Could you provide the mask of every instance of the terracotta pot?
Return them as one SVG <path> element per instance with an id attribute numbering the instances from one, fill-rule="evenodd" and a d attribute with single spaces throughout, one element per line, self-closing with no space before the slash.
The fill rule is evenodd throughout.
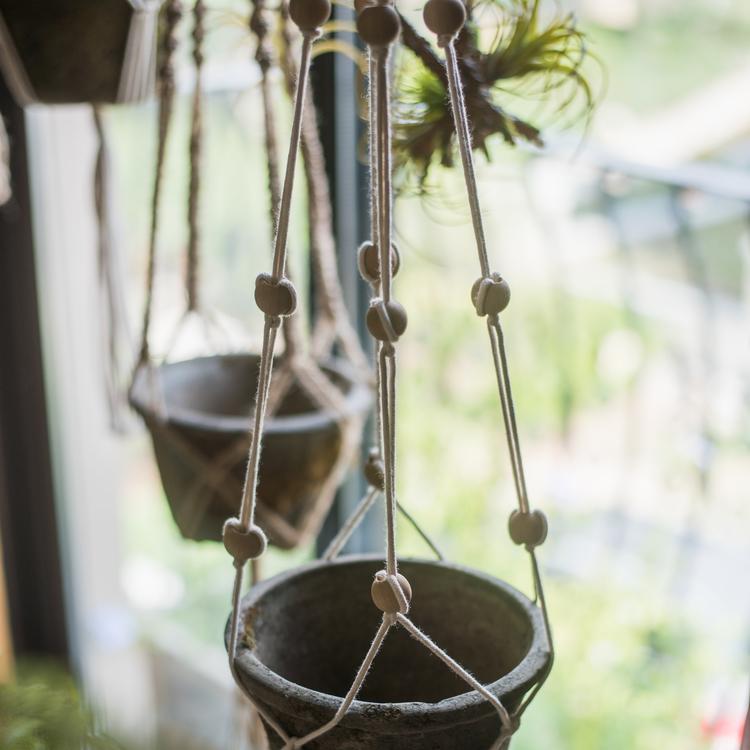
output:
<path id="1" fill-rule="evenodd" d="M 259 357 L 247 353 L 198 358 L 138 371 L 130 392 L 131 405 L 143 417 L 151 435 L 163 486 L 175 521 L 184 537 L 196 540 L 220 540 L 224 520 L 238 513 L 247 458 L 253 403 L 256 395 Z M 317 534 L 336 490 L 327 481 L 345 446 L 336 414 L 318 410 L 300 388 L 293 385 L 283 400 L 276 415 L 266 420 L 260 462 L 257 519 L 274 544 L 289 549 Z M 360 434 L 371 400 L 369 389 L 355 380 L 344 362 L 334 361 L 322 369 L 345 395 L 345 423 Z M 353 453 L 356 445 L 347 448 Z"/>
<path id="2" fill-rule="evenodd" d="M 243 599 L 244 638 L 238 651 L 237 672 L 247 692 L 293 736 L 302 736 L 330 720 L 350 685 L 382 618 L 370 599 L 370 588 L 374 573 L 383 566 L 381 558 L 349 556 L 330 563 L 319 562 L 287 572 L 256 585 Z M 512 711 L 519 705 L 524 695 L 547 674 L 551 666 L 550 649 L 539 608 L 520 592 L 490 576 L 448 563 L 410 560 L 400 564 L 414 591 L 410 619 L 478 679 Z M 391 629 L 357 700 L 336 729 L 305 746 L 315 750 L 486 750 L 499 735 L 500 723 L 496 712 L 477 692 L 466 692 L 468 687 L 401 627 Z M 282 748 L 279 737 L 269 728 L 271 748 Z"/>
<path id="3" fill-rule="evenodd" d="M 7 80 L 20 104 L 39 102 L 51 104 L 90 103 L 113 103 L 123 98 L 121 84 L 126 77 L 144 78 L 153 77 L 153 57 L 156 34 L 156 16 L 158 5 L 149 0 L 144 11 L 136 11 L 133 6 L 142 4 L 125 0 L 59 0 L 55 2 L 40 0 L 3 0 L 0 10 L 0 63 Z M 143 88 L 137 87 L 142 96 L 148 93 L 145 83 L 141 82 Z M 132 94 L 129 101 L 141 97 Z M 129 43 L 131 54 L 126 54 Z"/>

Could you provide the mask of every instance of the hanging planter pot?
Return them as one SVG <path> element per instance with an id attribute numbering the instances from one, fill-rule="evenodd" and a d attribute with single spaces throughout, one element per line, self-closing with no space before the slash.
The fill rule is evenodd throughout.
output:
<path id="1" fill-rule="evenodd" d="M 164 490 L 173 516 L 183 536 L 197 540 L 221 540 L 222 527 L 227 517 L 238 514 L 246 465 L 258 375 L 259 357 L 251 354 L 230 354 L 199 358 L 162 365 L 152 371 L 145 367 L 139 369 L 130 392 L 130 403 L 143 418 L 150 433 Z M 334 496 L 335 486 L 329 478 L 345 452 L 351 460 L 353 451 L 344 438 L 349 431 L 359 433 L 371 400 L 369 390 L 355 379 L 345 361 L 333 360 L 323 370 L 344 397 L 344 415 L 320 409 L 301 388 L 294 385 L 288 389 L 273 417 L 266 421 L 259 477 L 258 520 L 275 545 L 290 549 L 317 532 Z M 159 398 L 155 399 L 151 374 L 158 379 Z"/>
<path id="2" fill-rule="evenodd" d="M 153 199 L 146 296 L 139 361 L 132 380 L 129 397 L 131 405 L 142 416 L 150 432 L 165 494 L 181 534 L 187 539 L 221 541 L 225 519 L 239 513 L 244 492 L 258 392 L 273 403 L 256 439 L 265 441 L 257 469 L 259 501 L 257 519 L 271 542 L 285 549 L 296 547 L 318 532 L 345 472 L 354 459 L 371 397 L 361 377 L 345 360 L 332 358 L 329 352 L 319 358 L 305 351 L 293 318 L 278 321 L 287 346 L 275 365 L 278 389 L 258 389 L 261 357 L 257 354 L 217 354 L 166 364 L 151 357 L 149 338 L 154 291 L 159 206 L 165 153 L 175 93 L 173 60 L 180 9 L 178 0 L 168 0 L 161 54 L 158 146 Z M 202 144 L 202 100 L 201 91 L 205 4 L 199 0 L 193 5 L 193 57 L 196 73 L 190 144 L 190 178 L 187 217 L 189 230 L 186 258 L 186 311 L 181 323 L 194 316 L 210 324 L 210 317 L 199 300 L 199 229 L 200 167 Z"/>
<path id="3" fill-rule="evenodd" d="M 236 673 L 243 687 L 258 707 L 274 717 L 291 736 L 301 737 L 330 720 L 349 687 L 381 617 L 369 594 L 374 573 L 382 566 L 382 558 L 372 556 L 342 558 L 332 563 L 317 562 L 258 583 L 242 600 L 240 631 L 243 635 L 235 658 Z M 442 562 L 406 560 L 400 564 L 414 591 L 410 618 L 481 681 L 512 713 L 521 703 L 525 695 L 544 679 L 551 665 L 551 652 L 540 608 L 508 584 L 473 570 Z M 482 696 L 472 691 L 441 662 L 412 639 L 403 628 L 394 628 L 388 635 L 357 698 L 339 725 L 306 746 L 313 750 L 475 750 L 489 747 L 498 734 L 498 715 Z M 277 750 L 284 745 L 272 730 L 268 732 L 272 749 Z"/>
<path id="4" fill-rule="evenodd" d="M 19 104 L 25 105 L 33 103 L 60 104 L 87 103 L 100 104 L 140 100 L 149 94 L 154 75 L 158 0 L 68 0 L 52 3 L 35 0 L 4 0 L 0 14 L 0 68 Z"/>

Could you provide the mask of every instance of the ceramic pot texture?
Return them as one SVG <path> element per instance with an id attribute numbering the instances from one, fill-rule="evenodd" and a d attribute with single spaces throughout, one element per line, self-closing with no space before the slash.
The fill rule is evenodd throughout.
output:
<path id="1" fill-rule="evenodd" d="M 328 563 L 315 563 L 258 584 L 243 600 L 244 639 L 239 651 L 237 669 L 246 690 L 293 736 L 302 736 L 329 720 L 349 687 L 382 618 L 370 599 L 370 585 L 383 560 L 372 557 L 355 557 Z M 501 724 L 494 709 L 403 629 L 391 629 L 360 694 L 340 726 L 306 746 L 314 750 L 486 750 L 498 736 Z M 510 711 L 517 707 L 527 691 L 547 674 L 552 662 L 540 609 L 514 588 L 485 574 L 445 563 L 405 560 L 400 567 L 415 591 L 410 616 L 413 622 L 500 698 Z M 269 739 L 274 750 L 283 747 L 276 734 L 269 729 Z"/>
<path id="2" fill-rule="evenodd" d="M 131 403 L 144 419 L 150 431 L 162 482 L 174 517 L 184 537 L 197 540 L 220 540 L 222 527 L 227 518 L 238 513 L 248 453 L 252 407 L 256 392 L 259 360 L 256 355 L 238 354 L 205 357 L 163 365 L 150 373 L 146 367 L 138 373 L 131 390 Z M 310 537 L 318 528 L 304 528 L 307 518 L 321 516 L 320 510 L 321 490 L 342 449 L 341 431 L 333 414 L 319 411 L 300 387 L 292 385 L 275 416 L 266 420 L 259 473 L 259 521 L 263 526 L 263 510 L 269 508 L 281 516 L 288 525 Z M 323 370 L 346 394 L 347 419 L 362 423 L 371 401 L 369 390 L 355 381 L 342 362 L 333 361 Z M 266 528 L 272 542 L 287 549 L 295 542 Z M 166 419 L 160 415 L 153 394 L 157 388 L 166 404 Z"/>

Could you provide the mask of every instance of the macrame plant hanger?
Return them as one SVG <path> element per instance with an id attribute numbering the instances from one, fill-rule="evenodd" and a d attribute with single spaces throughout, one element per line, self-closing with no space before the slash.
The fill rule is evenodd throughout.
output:
<path id="1" fill-rule="evenodd" d="M 363 353 L 350 345 L 356 339 L 346 317 L 333 259 L 314 249 L 315 268 L 333 268 L 322 281 L 316 276 L 321 299 L 335 299 L 333 304 L 322 305 L 320 315 L 336 333 L 334 338 L 353 363 L 349 369 L 342 360 L 320 355 L 320 363 L 305 350 L 297 321 L 289 316 L 281 316 L 286 347 L 279 359 L 275 388 L 266 395 L 264 422 L 275 434 L 275 446 L 267 452 L 257 519 L 275 544 L 286 549 L 296 547 L 317 533 L 342 478 L 357 449 L 370 397 L 362 372 Z M 159 130 L 142 346 L 131 390 L 131 402 L 145 418 L 151 432 L 163 482 L 174 516 L 183 535 L 192 539 L 220 539 L 223 521 L 228 514 L 237 512 L 242 489 L 243 461 L 251 444 L 246 421 L 253 407 L 235 406 L 229 428 L 221 415 L 201 411 L 194 402 L 195 390 L 187 395 L 192 415 L 186 421 L 168 407 L 167 378 L 153 362 L 149 345 L 149 330 L 152 312 L 158 218 L 164 155 L 174 94 L 172 59 L 180 7 L 176 2 L 168 6 L 163 42 Z M 187 309 L 181 323 L 193 314 L 206 315 L 199 301 L 199 210 L 201 139 L 201 82 L 204 6 L 201 0 L 194 6 L 193 54 L 197 75 L 193 106 L 190 149 L 191 170 L 188 209 L 189 234 L 186 275 Z M 271 207 L 281 215 L 283 204 L 278 187 L 274 124 L 267 73 L 271 63 L 264 3 L 258 4 L 250 23 L 260 42 L 256 56 L 260 66 L 265 115 Z M 217 363 L 192 361 L 205 368 L 199 387 L 203 393 L 225 387 L 242 388 L 256 368 L 251 354 L 232 354 L 215 358 Z M 315 411 L 297 427 L 290 427 L 297 415 L 286 403 L 287 396 L 293 404 L 305 398 Z M 265 299 L 274 286 L 270 276 L 257 279 L 256 298 Z M 290 281 L 274 303 L 296 305 L 296 293 Z M 235 372 L 229 385 L 215 382 L 222 372 Z M 144 404 L 144 376 L 149 375 L 149 397 Z M 326 250 L 334 253 L 332 240 Z M 267 344 L 265 335 L 260 360 Z M 284 221 L 288 224 L 288 205 Z"/>
<path id="2" fill-rule="evenodd" d="M 264 341 L 255 421 L 240 515 L 226 522 L 223 543 L 234 560 L 235 574 L 227 642 L 230 668 L 235 679 L 286 750 L 297 750 L 317 740 L 316 747 L 337 747 L 323 740 L 347 717 L 391 629 L 400 626 L 492 707 L 500 725 L 488 750 L 507 748 L 524 712 L 546 678 L 553 655 L 549 620 L 535 548 L 547 538 L 546 518 L 539 510 L 530 510 L 510 385 L 507 359 L 499 316 L 511 299 L 508 284 L 490 268 L 475 178 L 470 135 L 454 43 L 466 20 L 465 8 L 461 0 L 429 0 L 424 10 L 426 24 L 437 36 L 439 46 L 445 50 L 450 95 L 482 275 L 472 288 L 472 299 L 478 315 L 486 318 L 519 508 L 511 514 L 509 529 L 513 542 L 526 547 L 530 557 L 535 594 L 534 606 L 540 613 L 548 658 L 533 687 L 512 710 L 427 635 L 409 617 L 413 591 L 407 578 L 400 572 L 396 543 L 396 344 L 408 325 L 405 309 L 394 299 L 392 287 L 397 258 L 393 245 L 389 56 L 400 31 L 399 14 L 389 2 L 358 5 L 357 30 L 368 47 L 370 79 L 371 213 L 374 238 L 360 250 L 360 264 L 378 296 L 372 298 L 365 322 L 377 345 L 378 385 L 378 417 L 387 536 L 385 568 L 376 573 L 371 589 L 372 600 L 383 616 L 350 686 L 331 718 L 306 733 L 291 735 L 248 689 L 238 668 L 242 616 L 240 600 L 245 563 L 264 553 L 267 540 L 255 521 L 257 475 L 264 415 L 271 381 L 276 333 L 284 318 L 294 313 L 295 294 L 285 272 L 287 230 L 296 159 L 299 147 L 312 45 L 330 13 L 329 0 L 290 0 L 290 16 L 302 31 L 303 43 L 286 174 L 280 204 L 272 274 L 259 276 L 263 293 L 255 298 L 265 316 Z M 357 510 L 346 528 L 352 530 L 363 515 Z M 250 608 L 248 615 L 258 617 L 258 609 Z M 340 547 L 328 556 L 332 560 Z"/>

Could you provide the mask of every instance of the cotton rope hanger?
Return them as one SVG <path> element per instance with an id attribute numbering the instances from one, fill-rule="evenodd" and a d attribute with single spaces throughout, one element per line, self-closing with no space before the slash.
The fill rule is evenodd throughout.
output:
<path id="1" fill-rule="evenodd" d="M 360 10 L 357 27 L 373 58 L 375 113 L 374 144 L 376 172 L 373 204 L 380 272 L 380 297 L 374 297 L 366 317 L 368 329 L 378 343 L 379 406 L 386 514 L 386 569 L 377 573 L 372 586 L 372 600 L 383 613 L 381 623 L 350 688 L 331 720 L 303 737 L 290 737 L 275 719 L 261 710 L 261 715 L 284 742 L 285 750 L 297 750 L 332 729 L 341 721 L 355 699 L 390 629 L 398 623 L 497 710 L 501 729 L 490 750 L 506 748 L 538 686 L 511 715 L 494 695 L 437 645 L 407 617 L 412 593 L 408 580 L 399 573 L 395 534 L 395 401 L 396 343 L 408 323 L 404 309 L 392 296 L 392 212 L 389 61 L 390 49 L 400 33 L 399 16 L 391 4 L 368 5 Z M 234 558 L 235 572 L 228 650 L 230 667 L 239 686 L 246 692 L 236 671 L 240 613 L 240 596 L 245 562 L 262 554 L 266 546 L 263 531 L 254 524 L 255 489 L 265 403 L 271 375 L 273 348 L 281 317 L 293 313 L 295 299 L 283 274 L 288 215 L 312 43 L 330 12 L 328 0 L 292 0 L 291 17 L 303 30 L 303 47 L 287 171 L 279 214 L 273 281 L 273 294 L 255 299 L 266 316 L 263 357 L 255 424 L 248 465 L 248 473 L 240 517 L 225 524 L 225 545 Z M 515 542 L 525 545 L 531 557 L 537 603 L 542 610 L 548 637 L 549 627 L 540 576 L 534 549 L 546 536 L 546 521 L 539 511 L 530 512 L 521 463 L 502 334 L 497 315 L 508 303 L 507 285 L 489 270 L 471 157 L 471 143 L 452 41 L 465 21 L 465 10 L 460 0 L 429 0 L 425 10 L 427 25 L 439 35 L 440 44 L 445 48 L 450 77 L 450 88 L 483 275 L 472 293 L 478 314 L 487 316 L 519 507 L 511 516 L 510 533 Z"/>
<path id="2" fill-rule="evenodd" d="M 351 363 L 365 377 L 369 379 L 370 370 L 346 311 L 336 265 L 335 250 L 329 188 L 311 91 L 308 85 L 301 128 L 300 145 L 308 195 L 308 221 L 310 226 L 311 254 L 316 280 L 318 309 L 312 336 L 311 348 L 318 359 L 337 342 Z M 331 541 L 322 558 L 329 560 L 338 555 L 383 490 L 383 470 L 377 449 L 373 449 L 364 468 L 368 489 L 350 517 Z M 295 86 L 295 59 L 292 52 L 294 35 L 287 1 L 281 5 L 283 52 L 281 60 L 288 91 L 293 97 Z M 265 43 L 268 26 L 257 22 L 253 26 L 258 29 L 258 53 L 256 57 L 261 67 L 266 128 L 276 119 L 268 116 L 272 104 L 268 90 L 267 72 L 271 63 L 271 52 Z M 374 239 L 361 247 L 359 254 L 360 269 L 365 279 L 376 288 L 379 275 L 377 251 Z M 445 559 L 437 546 L 402 505 L 398 503 L 399 510 L 440 559 Z M 269 185 L 273 186 L 278 170 L 269 158 Z M 272 384 L 269 400 L 269 412 L 273 403 L 274 389 Z M 270 138 L 267 131 L 266 144 L 272 143 L 275 151 L 275 138 Z M 376 232 L 376 222 L 371 222 L 372 231 Z M 282 391 L 288 385 L 282 384 L 276 392 Z M 256 1 L 254 17 L 260 6 Z M 377 379 L 377 360 L 374 369 Z M 376 424 L 376 437 L 380 430 Z M 280 380 L 277 372 L 274 380 Z"/>
<path id="3" fill-rule="evenodd" d="M 278 409 L 283 399 L 296 380 L 302 388 L 317 406 L 331 409 L 343 415 L 343 403 L 338 391 L 304 350 L 303 339 L 297 316 L 288 315 L 284 317 L 281 325 L 284 336 L 285 348 L 276 371 L 275 387 L 270 391 L 266 407 L 268 416 L 273 415 Z M 267 173 L 270 201 L 269 205 L 271 220 L 272 244 L 275 240 L 280 213 L 281 199 L 276 134 L 276 118 L 270 72 L 274 63 L 273 49 L 268 35 L 270 28 L 265 0 L 255 0 L 250 26 L 257 39 L 256 60 L 261 72 L 261 94 L 264 117 L 264 133 Z M 286 276 L 291 282 L 291 273 L 286 268 Z"/>
<path id="4" fill-rule="evenodd" d="M 161 62 L 158 79 L 158 115 L 156 164 L 152 191 L 145 298 L 139 351 L 131 383 L 131 388 L 140 369 L 145 367 L 148 374 L 152 400 L 158 412 L 163 415 L 166 408 L 152 361 L 150 341 L 151 325 L 153 311 L 159 219 L 161 204 L 166 148 L 171 125 L 175 94 L 174 54 L 177 47 L 177 28 L 182 15 L 182 5 L 180 0 L 168 0 L 165 11 L 164 27 L 161 46 Z"/>
<path id="5" fill-rule="evenodd" d="M 167 343 L 162 359 L 166 360 L 176 345 L 188 322 L 192 319 L 200 320 L 207 343 L 218 349 L 218 338 L 226 335 L 217 318 L 201 304 L 199 283 L 201 234 L 199 218 L 202 187 L 203 101 L 204 27 L 206 8 L 203 0 L 196 0 L 193 6 L 192 53 L 195 75 L 195 84 L 192 98 L 189 149 L 189 181 L 186 219 L 188 228 L 185 268 L 186 307 Z M 152 196 L 147 275 L 147 284 L 139 355 L 136 367 L 136 373 L 142 366 L 149 369 L 155 406 L 159 406 L 162 416 L 166 416 L 166 407 L 154 365 L 150 342 L 157 265 L 160 213 L 167 143 L 170 135 L 176 88 L 174 62 L 174 54 L 178 46 L 177 29 L 183 14 L 182 3 L 171 0 L 166 7 L 165 27 L 162 45 L 162 62 L 159 78 L 160 85 L 156 166 Z"/>

